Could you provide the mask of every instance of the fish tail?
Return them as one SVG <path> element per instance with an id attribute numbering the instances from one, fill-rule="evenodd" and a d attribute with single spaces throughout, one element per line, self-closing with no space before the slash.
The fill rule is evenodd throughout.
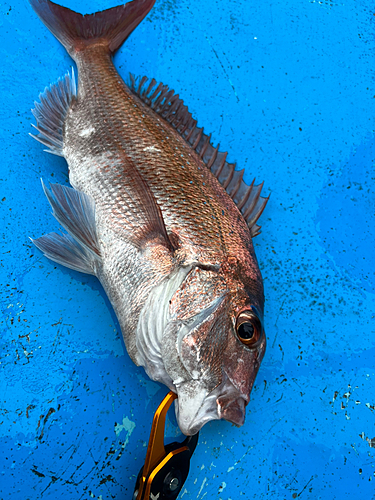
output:
<path id="1" fill-rule="evenodd" d="M 125 4 L 92 14 L 83 15 L 47 0 L 29 0 L 32 7 L 42 21 L 54 35 L 64 46 L 73 59 L 75 59 L 75 54 L 88 46 L 103 42 L 108 44 L 109 53 L 113 53 L 118 49 L 151 9 L 156 0 L 134 0 Z"/>

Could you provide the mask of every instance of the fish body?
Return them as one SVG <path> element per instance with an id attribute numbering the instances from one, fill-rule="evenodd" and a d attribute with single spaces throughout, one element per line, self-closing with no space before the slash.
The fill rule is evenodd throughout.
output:
<path id="1" fill-rule="evenodd" d="M 69 168 L 69 179 L 73 189 L 55 185 L 45 189 L 56 218 L 69 233 L 64 236 L 50 234 L 35 240 L 35 244 L 50 258 L 71 268 L 96 275 L 102 284 L 116 312 L 130 357 L 138 365 L 143 366 L 152 379 L 163 383 L 178 394 L 176 414 L 180 429 L 187 435 L 195 434 L 208 420 L 224 418 L 241 426 L 253 383 L 265 350 L 266 343 L 263 326 L 263 285 L 252 242 L 259 229 L 256 222 L 267 200 L 260 196 L 261 186 L 246 186 L 240 173 L 225 161 L 226 155 L 213 148 L 203 130 L 198 128 L 183 102 L 165 86 L 145 78 L 125 84 L 114 67 L 111 56 L 152 7 L 155 0 L 139 0 L 92 15 L 83 16 L 46 0 L 31 0 L 31 5 L 45 24 L 64 45 L 78 66 L 78 93 L 73 76 L 68 75 L 42 94 L 34 112 L 37 119 L 38 140 L 48 146 L 50 152 L 66 157 Z"/>

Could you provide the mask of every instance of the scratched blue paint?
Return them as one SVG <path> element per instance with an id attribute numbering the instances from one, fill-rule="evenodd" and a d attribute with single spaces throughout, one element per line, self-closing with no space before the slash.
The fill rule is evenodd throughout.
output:
<path id="1" fill-rule="evenodd" d="M 265 283 L 268 349 L 255 386 L 244 427 L 238 429 L 222 421 L 205 425 L 181 498 L 340 499 L 375 498 L 375 415 L 374 170 L 374 4 L 368 0 L 331 1 L 295 0 L 257 2 L 242 0 L 159 0 L 151 13 L 114 58 L 122 76 L 130 72 L 152 76 L 176 89 L 212 136 L 246 172 L 245 178 L 265 180 L 265 191 L 273 194 L 262 220 L 263 232 L 255 241 Z M 27 236 L 35 237 L 57 228 L 40 185 L 40 176 L 47 182 L 68 183 L 64 160 L 47 155 L 27 134 L 33 121 L 29 110 L 40 91 L 67 71 L 72 61 L 23 1 L 2 3 L 1 84 L 3 116 L 1 131 L 2 151 L 0 207 L 2 224 L 1 256 L 0 419 L 0 499 L 30 500 L 130 498 L 134 481 L 145 455 L 152 414 L 166 390 L 150 380 L 128 359 L 114 314 L 96 279 L 48 263 L 32 246 Z M 90 12 L 115 5 L 117 0 L 65 1 L 64 5 Z M 179 434 L 172 414 L 167 429 L 169 441 Z"/>

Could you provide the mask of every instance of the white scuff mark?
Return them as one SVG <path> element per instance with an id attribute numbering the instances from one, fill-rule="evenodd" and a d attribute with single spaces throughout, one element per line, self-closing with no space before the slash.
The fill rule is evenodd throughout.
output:
<path id="1" fill-rule="evenodd" d="M 79 136 L 83 138 L 88 137 L 93 133 L 95 132 L 95 128 L 91 126 L 89 126 L 89 127 L 82 130 L 78 133 Z"/>
<path id="2" fill-rule="evenodd" d="M 115 427 L 115 431 L 118 438 L 119 436 L 123 429 L 124 430 L 131 434 L 136 426 L 137 425 L 128 418 L 129 417 L 124 417 L 123 420 L 122 424 L 116 424 Z"/>
<path id="3" fill-rule="evenodd" d="M 204 463 L 203 465 L 202 465 L 200 470 L 203 470 L 205 467 Z"/>
<path id="4" fill-rule="evenodd" d="M 226 488 L 227 484 L 223 481 L 219 487 L 219 493 L 220 493 Z"/>
<path id="5" fill-rule="evenodd" d="M 370 438 L 366 437 L 365 433 L 363 431 L 360 435 L 360 436 L 362 439 L 363 440 L 367 441 L 367 442 L 371 448 L 375 448 L 375 436 L 374 438 Z"/>
<path id="6" fill-rule="evenodd" d="M 183 493 L 181 494 L 181 498 L 186 494 L 188 493 L 188 490 L 185 488 Z"/>
<path id="7" fill-rule="evenodd" d="M 250 450 L 254 448 L 254 446 L 248 446 L 247 450 L 246 451 L 234 464 L 234 466 L 228 468 L 227 473 L 228 473 L 235 469 L 235 468 L 243 459 L 249 452 Z M 269 433 L 272 428 L 276 426 L 284 417 L 282 417 L 275 423 L 274 423 L 265 435 Z"/>
<path id="8" fill-rule="evenodd" d="M 123 450 L 126 447 L 129 441 L 130 437 L 136 426 L 136 424 L 127 417 L 124 417 L 122 423 L 123 424 L 116 424 L 115 427 L 115 431 L 117 438 L 119 438 L 122 431 L 125 430 L 127 434 L 123 443 L 122 446 Z"/>
<path id="9" fill-rule="evenodd" d="M 207 478 L 204 478 L 204 479 L 201 486 L 199 491 L 198 494 L 197 498 L 198 498 L 202 491 L 207 480 Z"/>
<path id="10" fill-rule="evenodd" d="M 145 148 L 144 147 L 143 151 L 150 151 L 155 152 L 159 152 L 162 151 L 154 146 L 149 146 Z"/>

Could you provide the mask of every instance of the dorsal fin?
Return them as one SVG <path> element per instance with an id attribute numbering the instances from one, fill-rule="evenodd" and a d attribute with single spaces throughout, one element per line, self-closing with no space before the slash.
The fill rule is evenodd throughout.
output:
<path id="1" fill-rule="evenodd" d="M 260 234 L 260 227 L 256 223 L 263 211 L 269 198 L 260 196 L 263 183 L 259 185 L 254 185 L 254 180 L 249 187 L 242 179 L 244 170 L 235 170 L 235 164 L 231 164 L 226 161 L 227 153 L 219 152 L 219 144 L 215 149 L 210 142 L 211 136 L 204 133 L 202 128 L 197 127 L 197 122 L 192 116 L 182 99 L 165 85 L 147 77 L 137 78 L 130 74 L 129 87 L 140 99 L 173 126 L 202 159 L 236 204 L 248 224 L 252 238 Z"/>

